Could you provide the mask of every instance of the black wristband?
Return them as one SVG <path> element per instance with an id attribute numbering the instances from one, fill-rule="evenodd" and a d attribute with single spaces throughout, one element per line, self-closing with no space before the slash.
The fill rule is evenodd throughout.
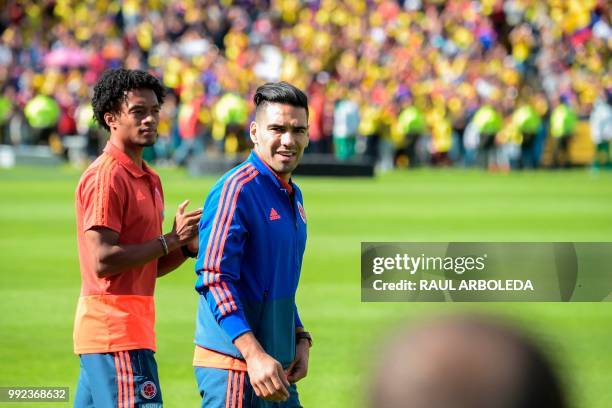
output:
<path id="1" fill-rule="evenodd" d="M 197 252 L 193 252 L 188 249 L 187 245 L 185 245 L 181 247 L 181 249 L 182 253 L 185 258 L 196 258 L 198 254 Z"/>
<path id="2" fill-rule="evenodd" d="M 296 332 L 295 337 L 296 341 L 296 345 L 299 341 L 299 340 L 304 339 L 308 340 L 309 344 L 309 347 L 312 347 L 312 338 L 309 332 L 304 331 L 302 332 Z"/>

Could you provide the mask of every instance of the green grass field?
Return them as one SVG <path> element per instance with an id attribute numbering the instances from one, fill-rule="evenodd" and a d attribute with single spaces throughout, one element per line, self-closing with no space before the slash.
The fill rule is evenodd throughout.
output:
<path id="1" fill-rule="evenodd" d="M 309 237 L 298 296 L 301 318 L 314 337 L 309 376 L 298 385 L 305 407 L 361 407 L 367 387 L 370 362 L 376 358 L 378 344 L 393 323 L 411 321 L 440 313 L 474 310 L 511 318 L 539 338 L 547 351 L 556 359 L 575 407 L 608 408 L 612 405 L 612 303 L 526 303 L 470 304 L 360 303 L 360 241 L 611 241 L 612 232 L 612 173 L 596 174 L 586 171 L 497 174 L 462 170 L 426 170 L 410 172 L 398 171 L 367 180 L 297 178 L 304 194 L 309 228 Z M 73 194 L 81 171 L 69 168 L 22 168 L 0 171 L 0 386 L 34 385 L 68 386 L 73 394 L 78 372 L 78 358 L 72 354 L 72 323 L 80 285 L 76 247 Z M 191 262 L 159 281 L 156 291 L 158 362 L 166 407 L 197 407 L 199 402 L 191 365 L 196 296 L 193 290 L 194 276 Z M 160 170 L 166 196 L 167 228 L 178 203 L 188 197 L 192 202 L 191 208 L 201 204 L 214 178 L 192 178 L 178 170 Z"/>

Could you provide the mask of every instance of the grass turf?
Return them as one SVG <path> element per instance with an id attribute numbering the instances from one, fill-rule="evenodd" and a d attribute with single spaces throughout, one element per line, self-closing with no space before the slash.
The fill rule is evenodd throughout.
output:
<path id="1" fill-rule="evenodd" d="M 612 303 L 434 304 L 408 303 L 360 303 L 360 241 L 609 241 L 612 231 L 612 174 L 583 171 L 495 174 L 464 170 L 423 170 L 410 172 L 398 171 L 369 180 L 317 179 L 297 178 L 304 195 L 310 231 L 298 296 L 301 318 L 314 337 L 309 374 L 299 385 L 302 402 L 306 407 L 361 407 L 367 388 L 370 363 L 377 357 L 377 346 L 393 323 L 419 320 L 435 314 L 470 310 L 508 317 L 536 336 L 557 362 L 575 407 L 606 408 L 612 404 L 612 351 Z M 71 331 L 80 284 L 76 247 L 73 194 L 80 171 L 66 167 L 58 168 L 21 168 L 0 171 L 0 330 L 0 386 L 36 385 L 67 386 L 74 392 L 78 373 L 78 359 L 72 354 Z M 191 362 L 196 299 L 192 261 L 158 282 L 156 294 L 158 351 L 157 356 L 166 407 L 196 407 L 199 403 Z M 187 197 L 192 200 L 191 208 L 201 204 L 214 178 L 191 178 L 179 170 L 160 170 L 166 196 L 166 230 L 170 225 L 177 204 Z"/>

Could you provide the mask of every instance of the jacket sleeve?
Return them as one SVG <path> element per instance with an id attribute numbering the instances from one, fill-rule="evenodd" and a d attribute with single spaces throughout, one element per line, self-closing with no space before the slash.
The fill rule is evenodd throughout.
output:
<path id="1" fill-rule="evenodd" d="M 240 192 L 243 186 L 245 178 L 238 182 L 226 182 L 213 188 L 206 201 L 202 218 L 199 227 L 199 252 L 195 267 L 197 275 L 196 290 L 204 296 L 215 319 L 220 326 L 228 335 L 232 341 L 242 334 L 251 330 L 246 318 L 236 289 L 236 285 L 240 278 L 240 269 L 242 252 L 248 232 L 245 221 L 244 199 L 240 200 Z"/>
<path id="2" fill-rule="evenodd" d="M 302 328 L 304 327 L 302 323 L 298 312 L 297 306 L 294 302 L 294 306 L 295 326 L 296 328 L 300 327 Z"/>

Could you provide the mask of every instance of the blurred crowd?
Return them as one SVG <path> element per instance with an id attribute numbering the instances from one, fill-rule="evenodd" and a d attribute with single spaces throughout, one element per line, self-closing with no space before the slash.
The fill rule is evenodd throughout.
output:
<path id="1" fill-rule="evenodd" d="M 87 153 L 95 156 L 106 136 L 93 125 L 90 105 L 91 87 L 106 68 L 121 67 L 146 69 L 161 79 L 169 92 L 161 114 L 158 143 L 146 153 L 149 159 L 180 164 L 201 153 L 236 154 L 248 149 L 247 123 L 253 116 L 251 98 L 257 86 L 267 81 L 285 80 L 308 91 L 310 108 L 310 144 L 307 153 L 333 153 L 340 161 L 362 156 L 381 167 L 432 165 L 482 165 L 492 169 L 539 167 L 547 145 L 553 166 L 571 165 L 567 151 L 583 122 L 595 151 L 594 164 L 609 167 L 612 132 L 611 7 L 605 0 L 448 0 L 151 0 L 15 0 L 6 2 L 0 17 L 0 135 L 2 144 L 48 144 L 60 154 L 75 135 L 87 141 Z"/>

